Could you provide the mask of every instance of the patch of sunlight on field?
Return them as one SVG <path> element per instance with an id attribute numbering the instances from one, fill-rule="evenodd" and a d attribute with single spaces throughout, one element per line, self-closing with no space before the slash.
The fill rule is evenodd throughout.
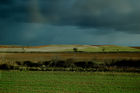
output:
<path id="1" fill-rule="evenodd" d="M 130 73 L 104 72 L 51 72 L 33 71 L 3 71 L 2 73 L 2 77 L 0 80 L 0 93 L 139 93 L 140 89 L 140 74 L 138 73 Z"/>
<path id="2" fill-rule="evenodd" d="M 93 47 L 89 47 L 82 49 L 80 49 L 80 51 L 93 52 L 104 52 L 102 51 L 107 52 L 122 52 L 120 51 L 124 52 L 127 51 L 125 52 L 129 51 L 127 52 L 136 52 L 140 51 L 139 49 L 132 48 L 128 47 L 114 46 L 98 46 L 98 48 Z"/>
<path id="3" fill-rule="evenodd" d="M 139 49 L 137 49 L 125 46 L 100 46 L 100 48 L 102 48 L 103 50 L 103 48 L 107 51 L 140 51 Z"/>
<path id="4" fill-rule="evenodd" d="M 77 51 L 90 52 L 126 52 L 124 51 L 131 52 L 140 52 L 140 49 L 133 48 L 124 46 L 108 45 L 95 46 L 89 45 L 48 45 L 48 46 L 33 48 L 22 48 L 24 47 L 18 48 L 0 48 L 0 52 L 68 52 L 66 51 L 71 52 L 73 51 L 73 48 L 77 48 L 79 50 Z"/>
<path id="5" fill-rule="evenodd" d="M 75 46 L 76 49 L 77 47 L 78 51 L 89 52 L 140 52 L 140 49 L 137 49 L 124 46 L 114 46 L 116 45 L 112 46 L 114 45 L 110 46 L 105 45 L 107 46 L 94 46 L 86 45 L 88 46 L 83 46 L 83 48 L 80 48 Z M 73 48 L 69 49 L 65 49 L 65 51 L 73 51 Z"/>

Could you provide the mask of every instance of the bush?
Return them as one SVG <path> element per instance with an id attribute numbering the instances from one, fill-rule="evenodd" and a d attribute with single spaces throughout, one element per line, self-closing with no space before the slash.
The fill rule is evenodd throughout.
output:
<path id="1" fill-rule="evenodd" d="M 82 61 L 77 62 L 73 63 L 75 64 L 75 66 L 79 67 L 86 68 L 86 64 L 87 66 L 86 62 Z"/>
<path id="2" fill-rule="evenodd" d="M 66 67 L 66 65 L 67 65 L 65 61 L 57 61 L 55 65 L 55 67 Z"/>
<path id="3" fill-rule="evenodd" d="M 0 69 L 6 70 L 10 70 L 11 66 L 7 64 L 1 64 L 0 67 Z"/>
<path id="4" fill-rule="evenodd" d="M 43 65 L 48 66 L 50 65 L 51 61 L 47 61 L 43 62 Z"/>
<path id="5" fill-rule="evenodd" d="M 113 61 L 109 64 L 106 65 L 111 66 L 125 67 L 140 67 L 140 60 L 119 60 L 117 61 Z"/>
<path id="6" fill-rule="evenodd" d="M 99 64 L 97 64 L 93 61 L 79 61 L 77 62 L 76 60 L 72 59 L 68 59 L 66 60 L 54 60 L 41 62 L 35 63 L 36 62 L 27 61 L 21 62 L 17 61 L 15 65 L 14 63 L 13 65 L 9 63 L 2 64 L 0 65 L 0 69 L 7 70 L 22 70 L 20 71 L 24 70 L 41 71 L 118 71 L 118 72 L 122 71 L 126 72 L 127 71 L 140 72 L 140 60 L 111 60 L 113 61 L 107 60 L 107 62 Z"/>
<path id="7" fill-rule="evenodd" d="M 17 66 L 18 65 L 22 65 L 22 63 L 18 61 L 16 61 Z"/>
<path id="8" fill-rule="evenodd" d="M 91 61 L 87 62 L 87 68 L 94 68 L 97 64 L 94 62 Z"/>
<path id="9" fill-rule="evenodd" d="M 86 62 L 84 61 L 81 61 L 73 63 L 76 65 L 74 66 L 85 68 L 93 68 L 97 65 L 93 62 L 91 61 Z"/>
<path id="10" fill-rule="evenodd" d="M 29 67 L 39 67 L 43 64 L 38 63 L 34 63 L 30 61 L 24 61 L 23 65 Z"/>

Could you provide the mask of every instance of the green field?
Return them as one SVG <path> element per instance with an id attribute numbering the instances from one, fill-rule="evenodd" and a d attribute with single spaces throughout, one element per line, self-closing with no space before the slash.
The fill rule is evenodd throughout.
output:
<path id="1" fill-rule="evenodd" d="M 0 76 L 0 93 L 140 93 L 140 74 L 138 73 L 127 73 L 107 72 L 52 72 L 32 71 L 1 71 Z"/>
<path id="2" fill-rule="evenodd" d="M 140 49 L 132 48 L 127 46 L 123 46 L 109 45 L 96 46 L 86 45 L 80 45 L 82 46 L 78 45 L 80 46 L 73 45 L 73 47 L 77 48 L 79 51 L 88 52 L 140 52 Z M 67 49 L 64 51 L 73 51 L 73 49 Z"/>

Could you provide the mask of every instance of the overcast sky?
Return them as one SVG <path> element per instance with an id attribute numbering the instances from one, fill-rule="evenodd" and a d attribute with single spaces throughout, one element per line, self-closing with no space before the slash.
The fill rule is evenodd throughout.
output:
<path id="1" fill-rule="evenodd" d="M 140 0 L 0 0 L 0 45 L 37 45 L 60 44 L 80 44 L 101 45 L 107 44 L 111 45 L 136 46 L 140 46 Z"/>

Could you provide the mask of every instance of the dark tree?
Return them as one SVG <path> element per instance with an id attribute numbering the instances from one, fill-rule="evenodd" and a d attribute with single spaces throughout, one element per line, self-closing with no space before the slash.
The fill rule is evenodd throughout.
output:
<path id="1" fill-rule="evenodd" d="M 73 49 L 74 52 L 78 52 L 78 49 L 77 48 L 73 48 Z"/>
<path id="2" fill-rule="evenodd" d="M 105 52 L 105 48 L 102 48 L 102 52 Z"/>

